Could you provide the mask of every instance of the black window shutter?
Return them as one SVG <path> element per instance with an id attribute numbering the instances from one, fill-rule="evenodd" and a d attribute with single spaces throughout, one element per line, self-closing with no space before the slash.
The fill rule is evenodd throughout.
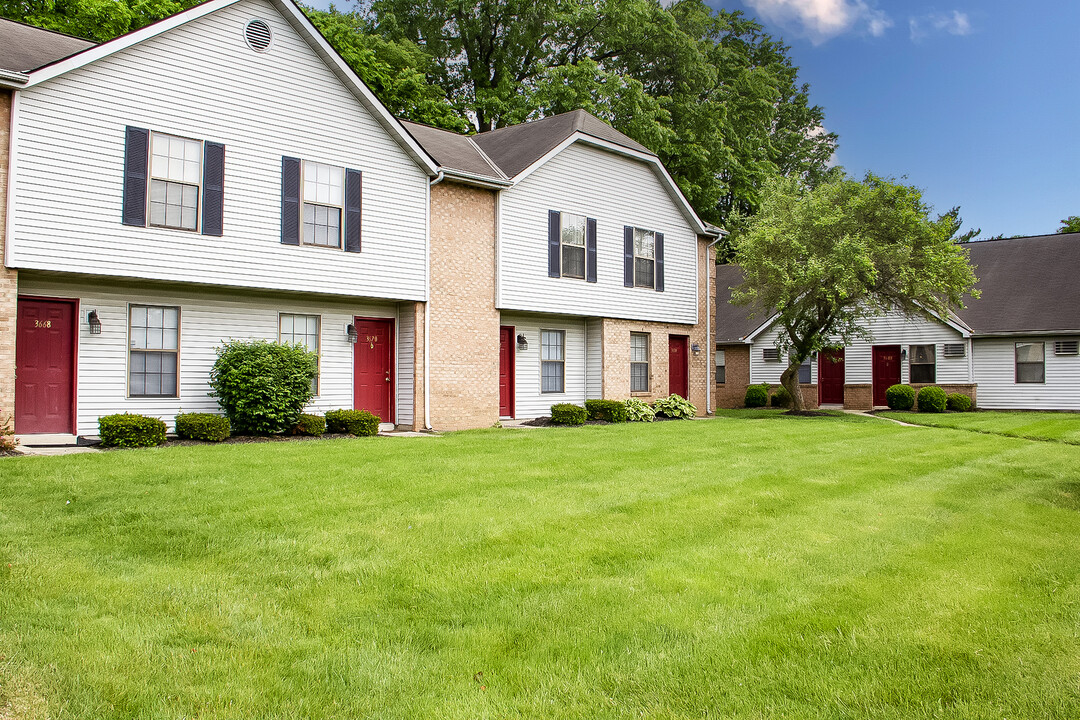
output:
<path id="1" fill-rule="evenodd" d="M 128 126 L 126 130 L 122 222 L 126 225 L 146 227 L 146 215 L 149 149 L 149 130 Z"/>
<path id="2" fill-rule="evenodd" d="M 548 229 L 548 273 L 549 277 L 561 277 L 561 214 L 557 211 L 549 210 Z"/>
<path id="3" fill-rule="evenodd" d="M 656 277 L 655 278 L 655 290 L 659 292 L 664 291 L 664 234 L 657 232 L 655 236 L 654 252 Z"/>
<path id="4" fill-rule="evenodd" d="M 203 205 L 202 234 L 210 236 L 223 236 L 223 229 L 224 163 L 225 155 L 225 148 L 223 144 L 207 141 L 204 144 L 203 185 Z"/>
<path id="5" fill-rule="evenodd" d="M 624 226 L 624 287 L 634 287 L 634 228 L 629 226 Z"/>
<path id="6" fill-rule="evenodd" d="M 586 278 L 587 282 L 593 283 L 597 282 L 597 223 L 595 219 L 591 218 L 587 218 L 586 223 Z"/>
<path id="7" fill-rule="evenodd" d="M 345 174 L 345 216 L 344 220 L 345 248 L 346 252 L 361 252 L 362 228 L 362 171 L 346 169 Z"/>
<path id="8" fill-rule="evenodd" d="M 281 244 L 299 245 L 300 225 L 300 211 L 301 162 L 298 158 L 282 157 L 281 199 L 282 203 L 281 213 Z"/>

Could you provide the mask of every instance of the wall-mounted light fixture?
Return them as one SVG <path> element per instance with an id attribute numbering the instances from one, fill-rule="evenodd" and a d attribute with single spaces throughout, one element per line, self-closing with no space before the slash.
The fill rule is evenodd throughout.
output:
<path id="1" fill-rule="evenodd" d="M 90 310 L 87 316 L 87 321 L 90 334 L 95 335 L 101 334 L 102 326 L 96 309 Z"/>
<path id="2" fill-rule="evenodd" d="M 516 338 L 517 342 L 517 349 L 523 351 L 528 349 L 528 343 L 525 334 L 519 333 Z"/>
<path id="3" fill-rule="evenodd" d="M 358 334 L 354 324 L 349 323 L 346 327 L 346 335 L 348 342 L 353 344 L 357 343 L 358 339 Z"/>
<path id="4" fill-rule="evenodd" d="M 695 355 L 699 354 L 701 349 L 699 344 L 695 343 L 694 342 L 691 346 L 692 353 Z"/>
<path id="5" fill-rule="evenodd" d="M 902 348 L 901 353 L 901 360 L 906 362 L 907 358 L 907 350 Z"/>

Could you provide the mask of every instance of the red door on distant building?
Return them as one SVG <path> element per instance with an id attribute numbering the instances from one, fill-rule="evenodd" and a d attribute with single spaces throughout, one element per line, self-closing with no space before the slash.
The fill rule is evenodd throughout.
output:
<path id="1" fill-rule="evenodd" d="M 689 391 L 688 382 L 688 338 L 684 336 L 669 336 L 669 393 L 678 395 L 688 400 Z"/>
<path id="2" fill-rule="evenodd" d="M 17 305 L 15 408 L 14 429 L 19 434 L 45 433 L 74 433 L 74 423 L 76 328 L 76 301 L 19 299 Z"/>
<path id="3" fill-rule="evenodd" d="M 499 413 L 501 417 L 515 417 L 514 381 L 515 367 L 515 328 L 511 326 L 500 326 L 499 384 Z"/>
<path id="4" fill-rule="evenodd" d="M 394 382 L 393 363 L 394 353 L 393 320 L 355 318 L 354 325 L 358 337 L 354 349 L 354 408 L 368 411 L 378 416 L 382 422 L 394 423 Z"/>
<path id="5" fill-rule="evenodd" d="M 897 344 L 887 346 L 872 346 L 872 365 L 873 405 L 878 406 L 887 406 L 886 392 L 888 388 L 901 382 L 901 347 Z"/>
<path id="6" fill-rule="evenodd" d="M 819 404 L 843 404 L 844 400 L 845 370 L 845 352 L 843 347 L 821 351 L 818 356 L 818 370 Z"/>

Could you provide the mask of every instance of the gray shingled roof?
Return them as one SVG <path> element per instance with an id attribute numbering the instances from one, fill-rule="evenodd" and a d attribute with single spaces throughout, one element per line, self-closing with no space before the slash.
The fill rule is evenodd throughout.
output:
<path id="1" fill-rule="evenodd" d="M 60 60 L 94 46 L 93 42 L 79 38 L 34 27 L 0 17 L 0 68 L 16 72 L 28 72 Z"/>
<path id="2" fill-rule="evenodd" d="M 981 292 L 980 299 L 967 301 L 968 307 L 956 313 L 978 335 L 984 334 L 1067 331 L 1080 331 L 1080 233 L 1071 233 L 966 243 L 979 280 L 977 287 Z"/>
<path id="3" fill-rule="evenodd" d="M 499 171 L 486 159 L 481 151 L 472 141 L 471 137 L 413 122 L 403 120 L 402 125 L 434 160 L 442 167 L 472 174 L 501 179 Z"/>
<path id="4" fill-rule="evenodd" d="M 732 288 L 743 283 L 743 275 L 740 266 L 732 265 L 716 265 L 717 308 L 716 343 L 735 343 L 742 342 L 744 338 L 768 320 L 772 313 L 763 311 L 759 308 L 733 305 L 730 301 Z"/>

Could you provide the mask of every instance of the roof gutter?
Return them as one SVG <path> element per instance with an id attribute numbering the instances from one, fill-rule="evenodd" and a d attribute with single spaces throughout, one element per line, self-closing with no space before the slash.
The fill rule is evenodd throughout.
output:
<path id="1" fill-rule="evenodd" d="M 989 338 L 1004 337 L 1027 336 L 1038 336 L 1073 335 L 1080 334 L 1080 329 L 1061 329 L 1057 330 L 1018 330 L 978 333 L 971 331 L 971 338 Z"/>
<path id="2" fill-rule="evenodd" d="M 24 87 L 29 81 L 29 75 L 21 72 L 0 69 L 0 87 L 17 88 Z"/>
<path id="3" fill-rule="evenodd" d="M 504 189 L 513 186 L 513 181 L 507 180 L 446 168 L 439 169 L 439 176 L 475 186 L 490 189 Z M 434 180 L 431 184 L 435 184 Z"/>

